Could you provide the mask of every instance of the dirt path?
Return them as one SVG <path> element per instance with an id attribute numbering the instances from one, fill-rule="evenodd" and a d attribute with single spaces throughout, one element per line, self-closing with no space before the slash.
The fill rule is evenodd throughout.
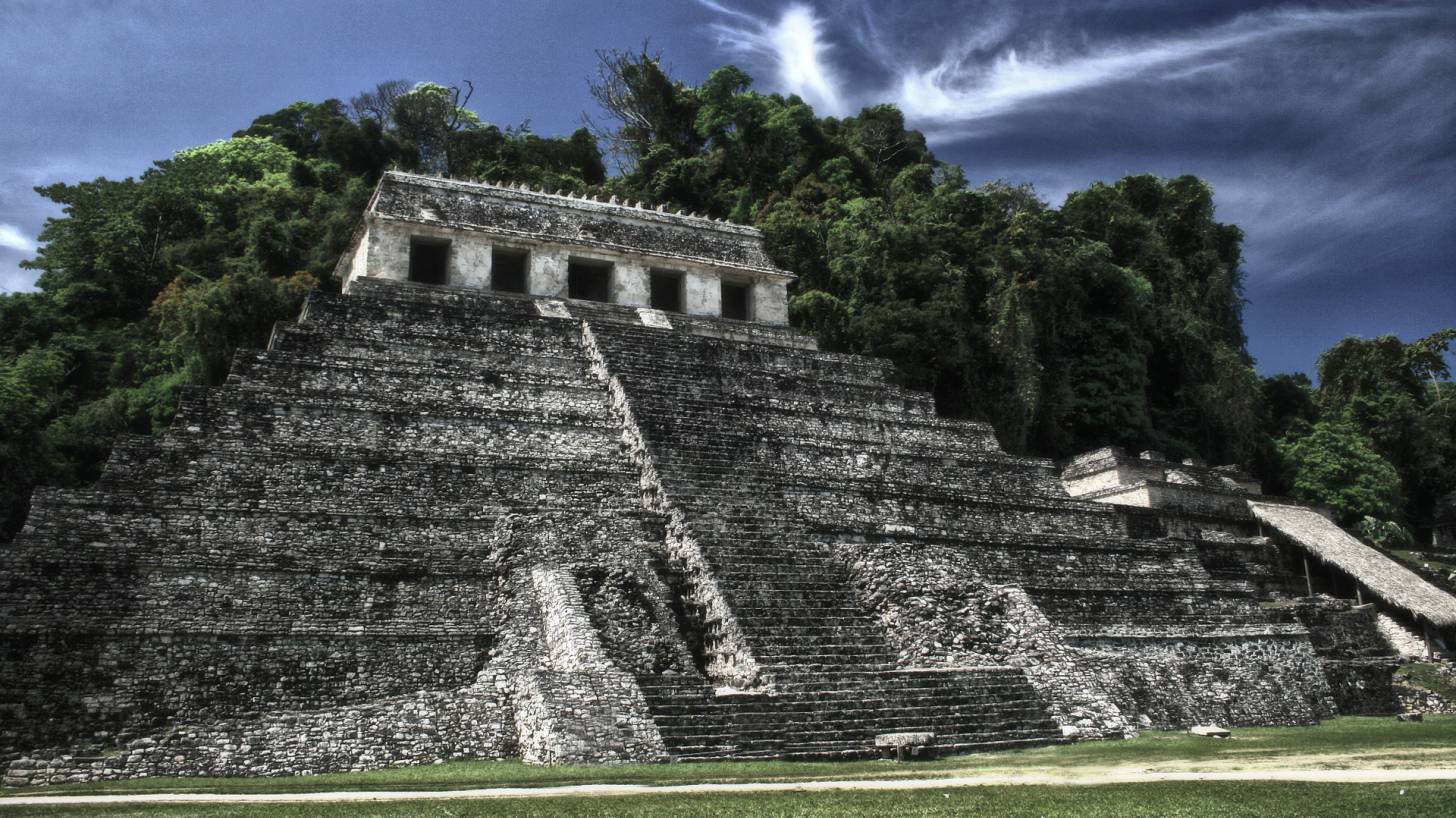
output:
<path id="1" fill-rule="evenodd" d="M 224 794 L 182 793 L 172 794 L 20 796 L 0 798 L 0 808 L 11 806 L 142 804 L 149 803 L 249 803 L 360 802 L 510 798 L 551 798 L 567 796 L 597 796 L 826 791 L 831 790 L 907 790 L 1006 785 L 1090 785 L 1179 781 L 1289 781 L 1331 783 L 1386 783 L 1412 781 L 1456 781 L 1456 768 L 1427 768 L 1423 769 L 1321 770 L 1251 770 L 1218 772 L 1130 771 L 1109 771 L 1077 775 L 1031 774 L 1009 775 L 998 774 L 919 779 L 858 780 L 660 785 L 602 784 L 425 791 L 353 791 L 259 794 Z"/>

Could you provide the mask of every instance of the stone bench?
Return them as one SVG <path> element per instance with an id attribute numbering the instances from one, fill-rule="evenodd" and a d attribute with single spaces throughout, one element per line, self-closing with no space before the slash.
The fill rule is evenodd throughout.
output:
<path id="1" fill-rule="evenodd" d="M 932 758 L 934 754 L 934 744 L 935 734 L 928 732 L 902 732 L 880 734 L 876 735 L 874 742 L 884 758 L 894 757 L 898 761 L 904 761 L 910 758 Z"/>

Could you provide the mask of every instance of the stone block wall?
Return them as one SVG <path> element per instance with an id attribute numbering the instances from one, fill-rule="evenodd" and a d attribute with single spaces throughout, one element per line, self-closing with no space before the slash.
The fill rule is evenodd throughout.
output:
<path id="1" fill-rule="evenodd" d="M 1338 715 L 1320 664 L 1303 633 L 1242 633 L 1234 632 L 1180 638 L 1127 638 L 1107 637 L 1077 640 L 1078 645 L 1124 657 L 1136 671 L 1136 681 L 1128 686 L 1137 712 L 1147 715 L 1155 725 L 1182 726 L 1198 723 L 1242 726 L 1263 725 L 1304 725 Z"/>
<path id="2" fill-rule="evenodd" d="M 519 755 L 510 699 L 492 685 L 484 684 L 449 692 L 427 692 L 347 706 L 292 713 L 270 713 L 168 727 L 128 741 L 76 755 L 74 748 L 56 749 L 48 753 L 31 753 L 9 761 L 4 772 L 5 786 L 29 786 L 158 776 L 283 776 L 366 770 L 403 764 L 420 764 L 467 758 L 509 757 Z"/>

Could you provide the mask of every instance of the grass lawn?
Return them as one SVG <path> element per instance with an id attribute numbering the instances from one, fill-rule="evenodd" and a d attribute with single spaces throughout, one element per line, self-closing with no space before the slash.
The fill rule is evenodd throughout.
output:
<path id="1" fill-rule="evenodd" d="M 1388 717 L 1345 717 L 1313 727 L 1283 728 L 1237 728 L 1230 740 L 1207 739 L 1180 732 L 1147 732 L 1133 740 L 1092 742 L 1016 751 L 965 755 L 931 761 L 901 764 L 881 761 L 819 762 L 755 761 L 585 767 L 537 767 L 514 761 L 468 761 L 365 772 L 282 778 L 144 779 L 0 791 L 0 798 L 23 794 L 95 794 L 168 792 L 279 793 L 342 790 L 427 790 L 599 783 L 648 784 L 924 777 L 984 774 L 1049 774 L 1068 779 L 1116 770 L 1189 771 L 1280 769 L 1376 769 L 1456 766 L 1456 716 L 1432 716 L 1424 723 L 1405 724 Z"/>
<path id="2" fill-rule="evenodd" d="M 85 808 L 28 807 L 3 809 L 5 816 L 179 816 L 267 818 L 373 818 L 385 816 L 441 817 L 498 816 L 525 818 L 612 816 L 663 818 L 682 816 L 726 816 L 842 818 L 861 816 L 1010 816 L 1014 818 L 1120 818 L 1146 816 L 1189 818 L 1263 818 L 1267 816 L 1361 818 L 1451 815 L 1456 799 L 1456 783 L 1372 784 L 1240 783 L 1185 783 L 1181 782 L 1081 787 L 1030 786 L 988 787 L 917 791 L 688 795 L 383 803 L 379 804 L 155 805 Z"/>

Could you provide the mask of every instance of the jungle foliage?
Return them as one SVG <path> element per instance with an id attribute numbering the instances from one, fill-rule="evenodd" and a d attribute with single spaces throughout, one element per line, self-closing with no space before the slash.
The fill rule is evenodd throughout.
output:
<path id="1" fill-rule="evenodd" d="M 1360 524 L 1373 540 L 1408 541 L 1409 531 L 1389 527 L 1428 523 L 1436 514 L 1436 504 L 1456 486 L 1456 393 L 1447 359 L 1456 329 L 1444 329 L 1408 344 L 1391 335 L 1370 339 L 1347 337 L 1321 355 L 1317 364 L 1321 386 L 1269 379 L 1271 427 L 1280 462 L 1271 478 L 1300 499 L 1331 506 L 1342 525 Z"/>
<path id="2" fill-rule="evenodd" d="M 0 539 L 19 526 L 31 488 L 40 483 L 75 485 L 95 479 L 115 434 L 164 429 L 185 385 L 220 383 L 235 349 L 263 344 L 274 321 L 294 316 L 308 291 L 323 286 L 385 167 L 614 194 L 760 226 L 776 261 L 801 276 L 791 293 L 791 318 L 828 348 L 890 357 L 913 387 L 929 389 L 944 414 L 990 420 L 1009 450 L 1059 457 L 1108 443 L 1255 466 L 1268 481 L 1310 499 L 1333 503 L 1345 466 L 1381 462 L 1369 486 L 1338 502 L 1342 513 L 1410 523 L 1427 520 L 1435 497 L 1456 485 L 1452 394 L 1444 364 L 1450 333 L 1406 345 L 1395 339 L 1347 339 L 1320 359 L 1321 388 L 1293 375 L 1261 380 L 1254 372 L 1242 328 L 1241 232 L 1216 220 L 1210 186 L 1195 177 L 1134 176 L 1075 192 L 1057 209 L 1025 187 L 994 183 L 971 187 L 962 168 L 939 161 L 894 106 L 875 106 L 847 118 L 818 117 L 800 98 L 753 92 L 749 76 L 729 65 L 693 87 L 672 78 L 653 54 L 606 52 L 592 91 L 605 116 L 565 138 L 486 123 L 467 107 L 473 89 L 389 81 L 349 101 L 301 102 L 259 117 L 228 140 L 180 152 L 135 178 L 50 185 L 37 191 L 65 207 L 40 236 L 38 292 L 0 296 Z M 607 175 L 603 143 L 619 173 Z"/>

